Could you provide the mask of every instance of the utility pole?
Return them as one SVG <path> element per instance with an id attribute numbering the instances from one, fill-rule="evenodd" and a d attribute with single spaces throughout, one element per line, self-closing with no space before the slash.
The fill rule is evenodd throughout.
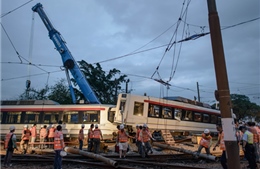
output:
<path id="1" fill-rule="evenodd" d="M 239 153 L 239 149 L 236 138 L 235 132 L 235 126 L 234 121 L 232 117 L 231 104 L 230 94 L 228 82 L 224 52 L 220 27 L 219 19 L 216 7 L 216 3 L 215 0 L 207 0 L 208 5 L 209 19 L 209 23 L 211 39 L 213 54 L 215 68 L 217 85 L 218 90 L 216 92 L 216 98 L 220 103 L 220 108 L 222 124 L 223 129 L 224 133 L 224 140 L 226 149 L 227 161 L 228 168 L 233 169 L 241 169 L 240 162 Z"/>
<path id="2" fill-rule="evenodd" d="M 126 93 L 128 93 L 128 83 L 130 82 L 129 78 L 126 82 Z"/>
<path id="3" fill-rule="evenodd" d="M 198 99 L 199 103 L 200 101 L 200 96 L 199 85 L 197 81 L 197 87 Z"/>

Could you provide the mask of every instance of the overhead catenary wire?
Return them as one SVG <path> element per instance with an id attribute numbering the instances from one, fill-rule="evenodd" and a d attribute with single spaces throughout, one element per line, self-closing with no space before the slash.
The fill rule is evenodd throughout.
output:
<path id="1" fill-rule="evenodd" d="M 15 11 L 29 3 L 33 1 L 34 0 L 31 0 L 25 3 L 10 11 L 3 14 L 2 13 L 0 18 L 2 18 L 7 15 Z"/>

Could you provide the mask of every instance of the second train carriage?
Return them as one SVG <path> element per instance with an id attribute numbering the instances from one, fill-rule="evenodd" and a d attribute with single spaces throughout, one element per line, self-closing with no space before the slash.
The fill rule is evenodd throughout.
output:
<path id="1" fill-rule="evenodd" d="M 47 129 L 53 124 L 57 125 L 61 124 L 65 139 L 67 140 L 77 139 L 79 130 L 81 128 L 81 124 L 85 124 L 85 137 L 91 124 L 98 124 L 99 128 L 101 129 L 103 134 L 103 138 L 109 140 L 113 138 L 113 133 L 117 130 L 115 125 L 112 123 L 114 119 L 111 115 L 116 114 L 110 111 L 115 105 L 93 104 L 85 104 L 61 105 L 49 100 L 30 100 L 26 101 L 1 101 L 1 111 L 0 115 L 1 129 L 1 140 L 3 140 L 6 133 L 9 132 L 9 127 L 12 125 L 16 126 L 16 130 L 15 132 L 19 140 L 21 136 L 24 124 L 27 124 L 30 128 L 32 124 L 37 124 L 38 135 L 41 125 L 47 125 Z"/>
<path id="2" fill-rule="evenodd" d="M 119 94 L 118 100 L 114 113 L 116 111 L 114 123 L 124 123 L 128 126 L 131 126 L 134 131 L 136 124 L 142 124 L 146 123 L 151 130 L 157 132 L 161 130 L 168 130 L 174 135 L 186 135 L 201 134 L 206 128 L 210 130 L 213 134 L 217 134 L 216 128 L 216 124 L 220 124 L 221 120 L 220 111 L 213 109 L 208 105 L 183 98 L 179 97 L 174 99 L 179 101 L 170 100 L 174 98 L 157 98 L 146 96 L 135 95 L 129 94 Z"/>

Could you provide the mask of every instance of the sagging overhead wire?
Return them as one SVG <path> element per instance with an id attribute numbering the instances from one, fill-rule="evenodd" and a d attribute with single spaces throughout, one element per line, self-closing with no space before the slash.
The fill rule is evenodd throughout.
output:
<path id="1" fill-rule="evenodd" d="M 25 3 L 10 11 L 3 14 L 2 13 L 0 18 L 2 18 L 7 15 L 22 7 L 29 3 L 33 1 L 34 0 L 31 0 Z"/>

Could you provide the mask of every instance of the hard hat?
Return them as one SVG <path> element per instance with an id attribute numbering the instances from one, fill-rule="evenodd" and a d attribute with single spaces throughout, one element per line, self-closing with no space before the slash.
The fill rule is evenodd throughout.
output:
<path id="1" fill-rule="evenodd" d="M 210 133 L 209 129 L 205 129 L 204 132 L 206 134 Z"/>
<path id="2" fill-rule="evenodd" d="M 120 126 L 120 129 L 124 129 L 124 125 L 122 123 Z"/>
<path id="3" fill-rule="evenodd" d="M 61 151 L 60 154 L 60 156 L 64 157 L 65 156 L 68 154 L 64 151 Z"/>
<path id="4" fill-rule="evenodd" d="M 98 124 L 95 124 L 96 129 L 98 126 Z"/>
<path id="5" fill-rule="evenodd" d="M 41 128 L 45 127 L 43 126 L 45 125 L 41 125 Z"/>
<path id="6" fill-rule="evenodd" d="M 24 125 L 24 128 L 28 128 L 28 125 Z"/>
<path id="7" fill-rule="evenodd" d="M 85 127 L 85 124 L 82 124 L 81 127 Z"/>
<path id="8" fill-rule="evenodd" d="M 139 127 L 139 124 L 136 124 L 136 127 Z"/>
<path id="9" fill-rule="evenodd" d="M 52 124 L 51 127 L 54 127 L 56 125 Z"/>
<path id="10" fill-rule="evenodd" d="M 147 128 L 148 127 L 146 123 L 145 124 L 144 122 L 143 127 Z"/>
<path id="11" fill-rule="evenodd" d="M 11 126 L 9 127 L 10 131 L 15 130 L 15 126 Z"/>

